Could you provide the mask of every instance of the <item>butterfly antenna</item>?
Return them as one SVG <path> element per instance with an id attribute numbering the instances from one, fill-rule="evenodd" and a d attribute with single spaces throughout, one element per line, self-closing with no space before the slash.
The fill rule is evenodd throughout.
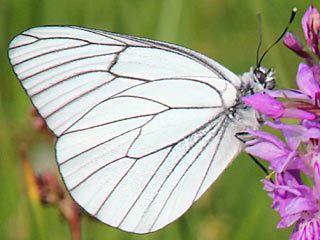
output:
<path id="1" fill-rule="evenodd" d="M 262 24 L 261 13 L 259 13 L 257 14 L 259 25 L 259 42 L 257 50 L 256 66 L 257 65 L 258 67 L 259 59 L 259 55 L 262 43 L 262 38 L 263 36 L 262 33 L 263 35 L 262 30 Z"/>
<path id="2" fill-rule="evenodd" d="M 287 31 L 289 27 L 293 21 L 297 11 L 297 8 L 293 8 L 292 12 L 291 13 L 290 19 L 286 27 L 282 33 L 276 41 L 265 51 L 260 59 L 261 60 L 257 60 L 257 68 L 260 67 L 262 61 L 268 51 L 272 48 L 283 38 Z M 261 42 L 261 39 L 260 40 Z"/>

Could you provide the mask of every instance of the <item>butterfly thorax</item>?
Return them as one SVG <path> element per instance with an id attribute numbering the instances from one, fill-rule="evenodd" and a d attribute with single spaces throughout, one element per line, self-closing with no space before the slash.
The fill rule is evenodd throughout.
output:
<path id="1" fill-rule="evenodd" d="M 249 72 L 245 73 L 241 76 L 241 82 L 242 82 L 239 93 L 241 99 L 241 97 L 255 94 L 255 93 L 264 92 L 265 88 L 270 90 L 274 88 L 276 84 L 275 79 L 275 71 L 272 69 L 261 66 L 255 68 L 251 68 Z"/>
<path id="2" fill-rule="evenodd" d="M 258 129 L 263 122 L 266 121 L 267 117 L 263 115 L 241 101 L 242 97 L 251 95 L 265 91 L 265 89 L 273 89 L 275 86 L 275 74 L 274 70 L 261 66 L 256 68 L 251 68 L 249 72 L 245 73 L 241 76 L 241 84 L 238 92 L 237 103 L 233 106 L 228 109 L 228 114 L 229 118 L 233 120 L 238 122 L 242 122 L 242 126 L 246 126 L 254 129 Z M 251 112 L 251 114 L 247 113 Z"/>

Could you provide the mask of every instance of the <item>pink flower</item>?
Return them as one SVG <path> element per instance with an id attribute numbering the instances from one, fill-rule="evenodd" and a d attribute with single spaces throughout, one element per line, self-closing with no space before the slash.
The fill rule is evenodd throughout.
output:
<path id="1" fill-rule="evenodd" d="M 312 6 L 310 6 L 306 13 L 304 15 L 302 19 L 302 25 L 305 37 L 309 46 L 314 54 L 318 57 L 320 56 L 318 47 L 319 41 L 320 18 L 320 14 L 318 10 Z"/>
<path id="2" fill-rule="evenodd" d="M 311 120 L 315 119 L 315 115 L 311 113 L 295 107 L 296 106 L 292 104 L 290 105 L 286 105 L 274 98 L 266 94 L 260 93 L 258 93 L 253 95 L 244 97 L 243 96 L 242 101 L 265 115 L 274 119 L 283 118 L 289 118 L 302 119 L 300 120 L 306 119 Z"/>
<path id="3" fill-rule="evenodd" d="M 309 217 L 314 216 L 319 213 L 319 209 L 317 201 L 315 197 L 311 188 L 303 184 L 300 178 L 299 171 L 297 170 L 291 170 L 276 174 L 275 183 L 272 183 L 266 180 L 261 181 L 265 184 L 264 188 L 268 193 L 268 195 L 274 199 L 272 206 L 273 209 L 279 212 L 282 219 L 278 224 L 277 228 L 286 228 L 290 226 L 296 222 L 296 221 L 304 219 L 308 215 Z"/>
<path id="4" fill-rule="evenodd" d="M 301 240 L 316 239 L 320 239 L 320 219 L 319 215 L 311 214 L 312 215 L 306 214 L 304 215 L 296 225 L 290 240 Z"/>
<path id="5" fill-rule="evenodd" d="M 269 168 L 275 172 L 275 181 L 263 180 L 264 188 L 273 200 L 272 208 L 280 213 L 281 219 L 278 224 L 277 228 L 285 228 L 296 224 L 290 240 L 297 240 L 320 239 L 320 126 L 320 67 L 315 59 L 320 60 L 320 56 L 318 47 L 320 32 L 320 12 L 311 5 L 303 17 L 302 24 L 307 44 L 314 55 L 312 57 L 292 33 L 287 33 L 283 43 L 308 63 L 300 63 L 296 77 L 296 81 L 299 89 L 295 90 L 266 90 L 264 94 L 260 93 L 242 98 L 244 102 L 268 117 L 273 118 L 274 122 L 266 121 L 265 125 L 282 132 L 285 141 L 269 133 L 261 131 L 247 130 L 255 139 L 246 142 L 248 153 L 270 162 Z M 286 124 L 281 122 L 279 118 L 293 118 L 301 121 L 295 124 Z M 300 177 L 302 173 L 309 178 L 310 185 L 305 184 Z M 282 98 L 285 100 L 280 102 L 277 98 Z"/>
<path id="6" fill-rule="evenodd" d="M 248 147 L 244 150 L 254 156 L 256 156 L 270 162 L 270 169 L 280 173 L 286 169 L 291 167 L 292 164 L 297 156 L 297 153 L 295 149 L 291 149 L 281 140 L 277 137 L 269 133 L 260 131 L 256 131 L 248 129 L 248 133 L 257 138 L 253 140 L 245 142 Z M 295 166 L 295 164 L 292 165 Z"/>
<path id="7" fill-rule="evenodd" d="M 313 68 L 318 74 L 318 66 L 316 67 L 311 68 L 307 65 L 303 63 L 300 63 L 297 74 L 296 79 L 297 84 L 301 92 L 310 97 L 313 101 L 314 104 L 319 96 L 320 90 L 319 82 L 317 81 L 313 72 Z"/>
<path id="8" fill-rule="evenodd" d="M 303 58 L 305 58 L 308 63 L 308 64 L 312 65 L 314 61 L 313 60 L 309 53 L 305 50 L 302 44 L 296 37 L 293 33 L 289 32 L 288 32 L 285 37 L 284 40 L 284 45 L 286 46 L 293 51 L 299 56 Z"/>

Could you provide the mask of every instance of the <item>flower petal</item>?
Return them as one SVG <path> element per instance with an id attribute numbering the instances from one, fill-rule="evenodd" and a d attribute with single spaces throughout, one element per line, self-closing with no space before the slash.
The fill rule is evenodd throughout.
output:
<path id="1" fill-rule="evenodd" d="M 304 120 L 313 120 L 317 117 L 312 113 L 300 109 L 292 108 L 286 108 L 283 112 L 282 116 L 280 117 L 284 118 L 288 118 Z"/>
<path id="2" fill-rule="evenodd" d="M 244 97 L 243 96 L 242 101 L 249 105 L 258 111 L 264 114 L 269 117 L 273 118 L 277 118 L 281 117 L 281 116 L 284 111 L 284 107 L 282 103 L 276 99 L 266 94 L 260 93 L 258 93 L 253 95 Z"/>
<path id="3" fill-rule="evenodd" d="M 285 228 L 289 227 L 293 224 L 300 218 L 300 214 L 295 214 L 293 215 L 289 215 L 285 217 L 283 217 L 283 219 L 279 221 L 278 226 L 277 224 L 277 228 Z"/>
<path id="4" fill-rule="evenodd" d="M 315 93 L 320 92 L 320 88 L 319 85 L 314 78 L 313 72 L 311 68 L 307 65 L 303 63 L 300 63 L 298 70 L 298 72 L 296 78 L 297 84 L 300 90 L 313 99 L 314 99 L 315 95 Z"/>
<path id="5" fill-rule="evenodd" d="M 308 63 L 308 64 L 312 65 L 313 61 L 312 57 L 310 56 L 308 52 L 304 50 L 303 46 L 293 33 L 289 32 L 288 32 L 284 38 L 283 44 L 293 51 L 299 56 L 303 58 L 305 58 Z"/>
<path id="6" fill-rule="evenodd" d="M 245 130 L 250 134 L 255 137 L 258 137 L 262 139 L 262 140 L 259 141 L 268 141 L 272 143 L 280 148 L 286 149 L 287 147 L 285 143 L 279 138 L 267 132 L 254 130 L 250 129 Z M 246 145 L 251 145 L 249 140 L 249 142 L 246 143 Z"/>
<path id="7" fill-rule="evenodd" d="M 271 90 L 265 89 L 265 93 L 272 97 L 279 98 L 293 99 L 297 99 L 310 100 L 310 97 L 301 92 L 300 92 L 297 90 Z"/>
<path id="8" fill-rule="evenodd" d="M 311 199 L 302 197 L 298 197 L 293 199 L 287 204 L 287 205 L 284 212 L 285 215 L 289 215 L 294 214 L 305 211 L 313 212 L 317 212 L 318 210 L 318 206 L 314 199 Z"/>
<path id="9" fill-rule="evenodd" d="M 313 54 L 314 52 L 318 57 L 319 52 L 318 51 L 318 37 L 320 26 L 320 14 L 318 10 L 312 6 L 310 6 L 306 13 L 304 15 L 302 19 L 302 25 L 304 32 L 304 34 L 308 44 L 312 50 Z"/>
<path id="10" fill-rule="evenodd" d="M 275 122 L 266 121 L 265 124 L 266 125 L 278 130 L 280 130 L 283 134 L 290 149 L 293 150 L 297 150 L 301 142 L 301 141 L 305 140 L 305 137 L 304 136 L 307 131 L 308 130 L 304 127 L 300 125 L 286 124 L 279 122 L 281 121 Z"/>
<path id="11" fill-rule="evenodd" d="M 245 150 L 245 151 L 252 155 L 256 156 L 263 159 L 271 162 L 275 160 L 279 160 L 281 158 L 285 158 L 285 160 L 288 153 L 274 145 L 269 142 L 263 142 L 247 147 Z"/>

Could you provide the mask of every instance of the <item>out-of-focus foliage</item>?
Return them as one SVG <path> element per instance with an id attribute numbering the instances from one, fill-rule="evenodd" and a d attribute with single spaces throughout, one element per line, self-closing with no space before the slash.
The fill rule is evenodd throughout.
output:
<path id="1" fill-rule="evenodd" d="M 171 42 L 194 49 L 216 60 L 238 74 L 246 71 L 255 64 L 259 30 L 257 15 L 260 11 L 262 15 L 263 49 L 269 46 L 279 35 L 286 25 L 293 7 L 300 9 L 294 22 L 290 27 L 295 33 L 300 27 L 300 18 L 309 5 L 309 1 L 249 0 L 239 1 L 231 0 L 67 0 L 1 0 L 0 5 L 0 179 L 1 198 L 0 203 L 0 239 L 48 240 L 53 239 L 71 239 L 71 230 L 58 208 L 40 203 L 32 187 L 26 177 L 26 168 L 21 155 L 25 152 L 30 160 L 36 175 L 48 171 L 57 173 L 54 157 L 54 136 L 37 131 L 32 126 L 36 122 L 30 111 L 31 104 L 13 73 L 9 64 L 6 53 L 9 41 L 16 35 L 27 28 L 39 25 L 78 25 L 141 36 Z M 263 190 L 260 181 L 264 176 L 261 170 L 245 154 L 241 155 L 205 195 L 179 220 L 158 232 L 146 235 L 128 234 L 105 225 L 83 214 L 80 220 L 80 227 L 83 240 L 92 239 L 168 239 L 183 240 L 196 239 L 203 240 L 216 239 L 220 240 L 229 239 L 288 239 L 292 229 L 277 230 L 276 225 L 280 218 L 270 207 L 272 201 Z M 280 43 L 268 53 L 262 64 L 276 69 L 278 82 L 281 86 L 288 87 L 295 85 L 295 76 L 299 59 Z"/>

